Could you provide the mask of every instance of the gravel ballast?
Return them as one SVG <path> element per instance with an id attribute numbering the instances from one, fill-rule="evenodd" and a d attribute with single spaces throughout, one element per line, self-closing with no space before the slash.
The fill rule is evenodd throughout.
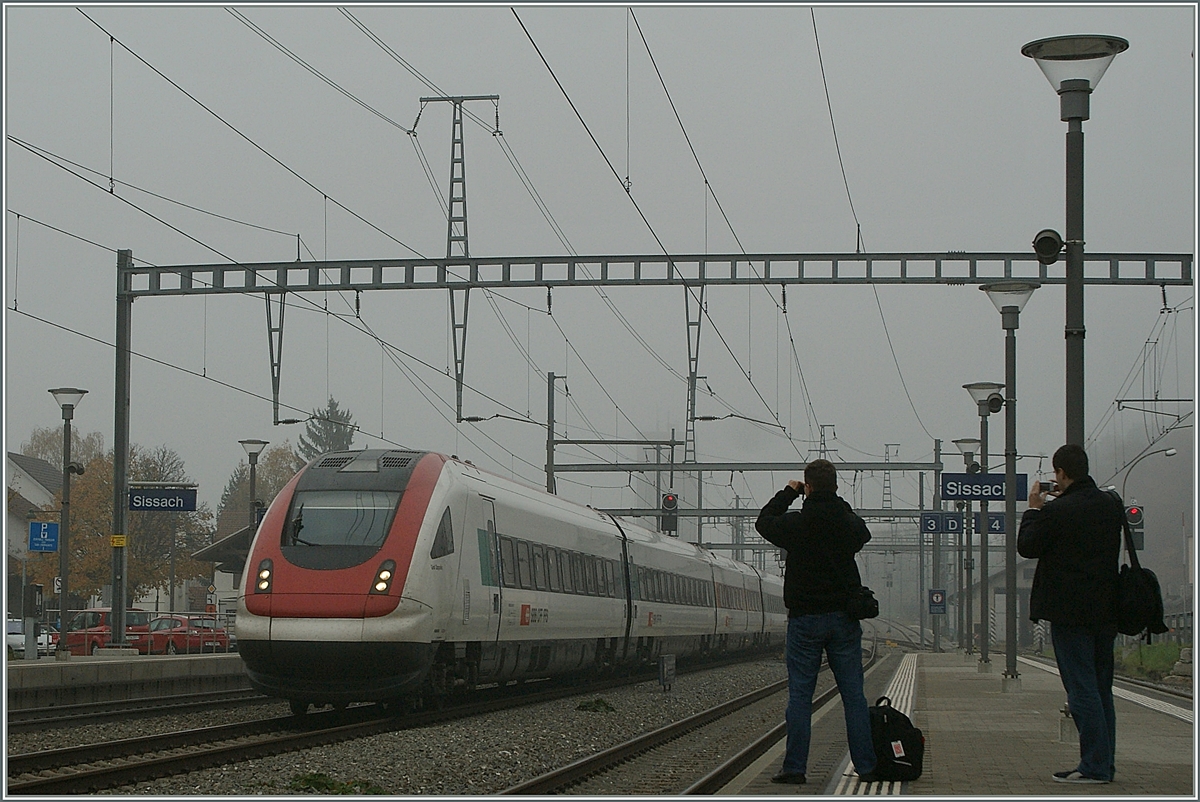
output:
<path id="1" fill-rule="evenodd" d="M 787 677 L 781 655 L 730 666 L 678 675 L 671 690 L 665 691 L 654 681 L 414 730 L 398 731 L 282 755 L 248 761 L 109 790 L 103 793 L 122 795 L 270 795 L 316 793 L 381 793 L 391 795 L 490 795 L 558 767 Z M 253 707 L 103 725 L 105 740 L 236 721 L 255 716 Z M 19 733 L 9 737 L 9 753 L 50 747 L 28 743 L 34 734 Z M 580 711 L 579 704 L 601 698 L 611 706 L 613 711 Z M 80 733 L 70 735 L 69 743 L 96 740 Z M 55 737 L 58 746 L 64 745 L 64 731 Z M 784 717 L 781 699 L 778 720 Z"/>

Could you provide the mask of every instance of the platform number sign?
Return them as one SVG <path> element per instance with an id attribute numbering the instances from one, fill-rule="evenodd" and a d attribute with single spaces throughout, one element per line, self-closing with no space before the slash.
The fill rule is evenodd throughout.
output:
<path id="1" fill-rule="evenodd" d="M 929 613 L 932 615 L 943 615 L 947 613 L 946 592 L 944 589 L 929 589 Z"/>

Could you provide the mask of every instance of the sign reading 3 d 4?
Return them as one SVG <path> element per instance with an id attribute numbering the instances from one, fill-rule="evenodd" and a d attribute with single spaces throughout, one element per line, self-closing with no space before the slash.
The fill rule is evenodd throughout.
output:
<path id="1" fill-rule="evenodd" d="M 941 499 L 949 501 L 953 500 L 972 501 L 1003 501 L 1005 497 L 1004 480 L 1004 473 L 989 474 L 943 473 L 941 477 Z M 1016 500 L 1025 501 L 1028 497 L 1028 474 L 1016 474 Z"/>

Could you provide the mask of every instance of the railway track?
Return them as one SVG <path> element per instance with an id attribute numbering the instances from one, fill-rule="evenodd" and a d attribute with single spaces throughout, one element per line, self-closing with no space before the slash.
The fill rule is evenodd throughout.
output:
<path id="1" fill-rule="evenodd" d="M 116 718 L 126 719 L 137 717 L 181 713 L 246 704 L 262 704 L 277 701 L 250 689 L 235 690 L 104 702 L 10 710 L 6 714 L 9 732 L 21 732 L 53 726 L 95 723 Z"/>
<path id="2" fill-rule="evenodd" d="M 502 791 L 506 795 L 544 795 L 562 793 L 595 795 L 631 793 L 617 781 L 608 781 L 605 775 L 618 771 L 637 779 L 638 783 L 653 782 L 663 787 L 639 788 L 636 793 L 656 793 L 679 794 L 711 793 L 728 782 L 725 772 L 732 776 L 756 759 L 784 735 L 784 725 L 780 723 L 709 775 L 697 780 L 701 770 L 695 770 L 692 777 L 680 777 L 688 763 L 707 767 L 712 761 L 705 753 L 729 752 L 730 744 L 743 743 L 755 733 L 762 733 L 762 720 L 777 722 L 782 708 L 778 695 L 787 691 L 787 680 L 782 680 L 677 722 L 665 726 Z M 821 676 L 828 687 L 812 701 L 814 711 L 837 698 L 837 691 L 823 667 Z M 878 641 L 876 637 L 864 659 L 864 668 L 877 660 Z M 710 732 L 718 725 L 722 732 Z"/>
<path id="3" fill-rule="evenodd" d="M 13 795 L 88 793 L 198 770 L 398 730 L 424 727 L 453 720 L 644 682 L 646 674 L 567 686 L 542 682 L 481 690 L 461 703 L 438 710 L 392 715 L 380 705 L 359 705 L 343 711 L 329 710 L 301 716 L 286 716 L 117 741 L 7 756 L 8 794 Z M 729 660 L 681 667 L 680 673 L 712 668 L 739 661 Z"/>

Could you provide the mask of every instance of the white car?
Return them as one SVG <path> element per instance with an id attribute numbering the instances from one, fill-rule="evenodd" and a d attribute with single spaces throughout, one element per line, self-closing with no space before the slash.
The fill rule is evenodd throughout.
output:
<path id="1" fill-rule="evenodd" d="M 7 622 L 6 643 L 8 655 L 15 658 L 23 658 L 25 654 L 25 644 L 24 623 L 22 619 L 8 618 Z M 49 655 L 53 649 L 50 632 L 48 628 L 43 625 L 40 629 L 37 640 L 38 650 L 39 655 Z"/>

